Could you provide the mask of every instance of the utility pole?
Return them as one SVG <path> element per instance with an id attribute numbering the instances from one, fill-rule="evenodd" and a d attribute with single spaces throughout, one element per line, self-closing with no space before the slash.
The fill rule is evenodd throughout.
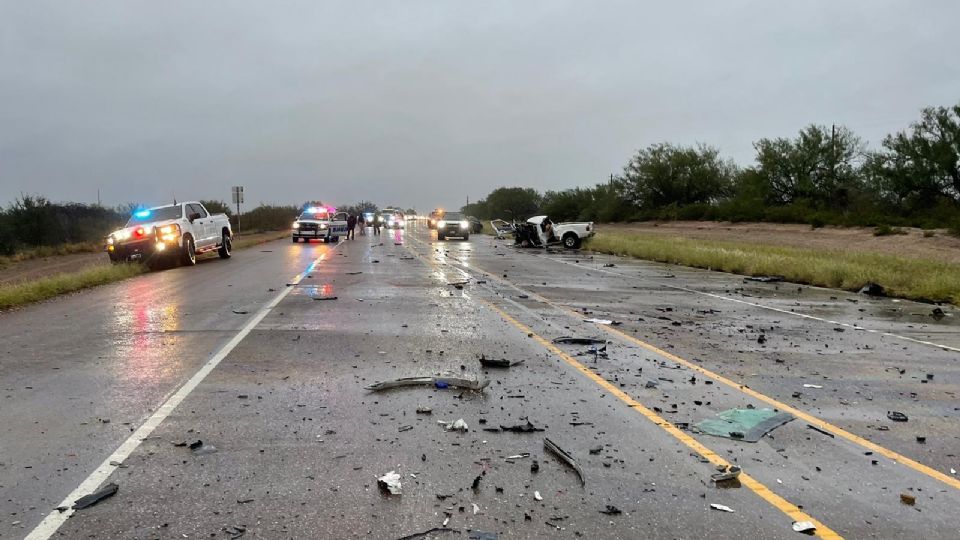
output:
<path id="1" fill-rule="evenodd" d="M 831 133 L 831 183 L 836 184 L 836 151 L 835 142 L 836 128 L 835 124 L 832 124 Z"/>

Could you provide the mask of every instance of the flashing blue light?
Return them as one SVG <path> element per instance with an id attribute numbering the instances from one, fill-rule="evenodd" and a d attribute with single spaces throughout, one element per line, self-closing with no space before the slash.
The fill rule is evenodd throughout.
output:
<path id="1" fill-rule="evenodd" d="M 135 211 L 134 216 L 138 218 L 145 218 L 150 216 L 152 211 L 148 210 L 140 210 L 136 212 Z"/>

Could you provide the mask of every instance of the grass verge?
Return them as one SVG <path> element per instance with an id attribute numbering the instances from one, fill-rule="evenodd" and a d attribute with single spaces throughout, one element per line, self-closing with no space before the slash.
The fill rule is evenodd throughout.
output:
<path id="1" fill-rule="evenodd" d="M 0 286 L 0 311 L 51 298 L 59 295 L 126 279 L 147 272 L 146 266 L 139 263 L 96 266 L 75 272 L 57 274 L 27 282 L 4 286 Z M 290 232 L 281 232 L 259 233 L 246 236 L 239 236 L 234 240 L 233 247 L 238 250 L 255 246 L 279 239 L 287 238 Z M 57 252 L 39 256 L 48 256 L 82 252 L 87 250 Z"/>
<path id="2" fill-rule="evenodd" d="M 33 259 L 74 254 L 79 253 L 88 253 L 102 251 L 104 245 L 97 243 L 72 243 L 55 246 L 43 246 L 21 250 L 9 256 L 0 256 L 0 269 L 5 268 L 12 264 Z"/>
<path id="3" fill-rule="evenodd" d="M 0 287 L 0 309 L 7 309 L 47 299 L 58 295 L 129 278 L 147 271 L 145 266 L 138 263 L 97 266 L 73 273 L 63 273 L 43 278 L 29 282 Z"/>
<path id="4" fill-rule="evenodd" d="M 943 262 L 860 252 L 821 250 L 763 245 L 737 242 L 713 241 L 637 233 L 599 233 L 585 244 L 585 249 L 606 253 L 751 276 L 768 275 L 780 275 L 793 282 L 854 291 L 870 281 L 882 285 L 889 295 L 908 299 L 950 302 L 960 305 L 960 266 Z"/>

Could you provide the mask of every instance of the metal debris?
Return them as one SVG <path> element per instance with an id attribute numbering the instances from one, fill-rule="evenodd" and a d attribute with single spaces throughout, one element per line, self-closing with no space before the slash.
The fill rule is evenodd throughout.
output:
<path id="1" fill-rule="evenodd" d="M 508 368 L 523 362 L 523 360 L 514 361 L 512 362 L 506 359 L 488 359 L 482 354 L 479 359 L 480 364 L 484 367 L 491 368 Z"/>
<path id="2" fill-rule="evenodd" d="M 453 377 L 406 377 L 375 383 L 365 386 L 365 389 L 373 391 L 380 391 L 388 389 L 409 386 L 438 386 L 438 383 L 442 383 L 449 387 L 454 387 L 478 391 L 483 389 L 489 384 L 489 380 L 481 379 L 477 380 Z"/>
<path id="3" fill-rule="evenodd" d="M 730 482 L 739 478 L 742 469 L 738 466 L 732 465 L 725 466 L 721 465 L 717 467 L 720 472 L 711 475 L 711 480 L 715 483 L 719 483 Z"/>
<path id="4" fill-rule="evenodd" d="M 598 511 L 603 514 L 610 515 L 619 515 L 623 512 L 615 506 L 611 505 L 606 505 L 604 510 Z"/>
<path id="5" fill-rule="evenodd" d="M 90 494 L 84 496 L 76 500 L 72 508 L 74 510 L 81 510 L 93 506 L 106 499 L 113 496 L 118 492 L 119 486 L 115 483 L 109 483 L 100 489 Z"/>
<path id="6" fill-rule="evenodd" d="M 538 501 L 542 501 L 543 499 L 543 498 L 539 492 L 540 491 L 534 491 L 534 499 Z"/>
<path id="7" fill-rule="evenodd" d="M 438 420 L 438 424 L 444 425 L 444 429 L 447 431 L 452 431 L 467 432 L 469 429 L 467 424 L 462 418 L 453 422 L 439 421 Z"/>
<path id="8" fill-rule="evenodd" d="M 727 506 L 721 504 L 711 503 L 709 507 L 715 510 L 731 513 L 734 513 L 734 510 Z"/>
<path id="9" fill-rule="evenodd" d="M 807 534 L 812 534 L 816 531 L 816 526 L 812 522 L 808 521 L 802 521 L 800 522 L 794 522 L 792 526 L 793 531 L 802 533 Z"/>
<path id="10" fill-rule="evenodd" d="M 745 281 L 750 281 L 766 283 L 772 283 L 785 281 L 785 277 L 778 275 L 766 275 L 762 276 L 753 276 L 744 278 Z"/>
<path id="11" fill-rule="evenodd" d="M 580 337 L 560 337 L 553 340 L 553 343 L 559 344 L 582 345 L 592 345 L 605 344 L 606 340 L 596 338 Z"/>
<path id="12" fill-rule="evenodd" d="M 460 534 L 459 530 L 442 527 L 436 527 L 425 531 L 411 534 L 398 538 L 398 540 L 412 540 L 427 539 L 438 533 L 449 533 Z"/>
<path id="13" fill-rule="evenodd" d="M 895 422 L 907 422 L 908 418 L 906 414 L 896 411 L 887 411 L 887 417 L 891 420 Z"/>
<path id="14" fill-rule="evenodd" d="M 500 425 L 500 428 L 504 431 L 519 433 L 541 432 L 545 429 L 535 427 L 528 419 L 525 424 L 520 424 L 509 426 Z"/>
<path id="15" fill-rule="evenodd" d="M 582 470 L 579 464 L 572 456 L 549 439 L 545 437 L 544 440 L 544 448 L 555 455 L 564 463 L 575 470 L 580 480 L 582 485 L 585 485 L 585 478 Z"/>

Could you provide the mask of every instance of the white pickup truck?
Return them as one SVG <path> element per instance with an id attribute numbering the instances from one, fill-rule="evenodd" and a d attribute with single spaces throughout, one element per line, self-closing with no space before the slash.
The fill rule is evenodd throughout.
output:
<path id="1" fill-rule="evenodd" d="M 338 242 L 341 235 L 347 235 L 347 214 L 343 212 L 336 213 L 333 208 L 310 207 L 303 210 L 292 226 L 292 243 L 302 242 L 308 242 L 313 239 L 320 240 L 324 242 Z"/>
<path id="2" fill-rule="evenodd" d="M 196 265 L 196 255 L 216 250 L 221 258 L 231 257 L 232 229 L 227 216 L 221 213 L 211 214 L 199 201 L 190 201 L 169 205 L 136 210 L 123 228 L 112 233 L 106 238 L 106 250 L 113 263 L 135 260 L 143 260 L 152 266 L 157 266 L 167 261 L 178 261 L 185 265 Z"/>
<path id="3" fill-rule="evenodd" d="M 514 229 L 515 238 L 518 245 L 545 247 L 552 244 L 562 244 L 565 249 L 577 249 L 581 246 L 583 239 L 595 236 L 594 222 L 572 222 L 554 223 L 546 214 L 529 218 L 525 223 L 515 224 Z"/>

